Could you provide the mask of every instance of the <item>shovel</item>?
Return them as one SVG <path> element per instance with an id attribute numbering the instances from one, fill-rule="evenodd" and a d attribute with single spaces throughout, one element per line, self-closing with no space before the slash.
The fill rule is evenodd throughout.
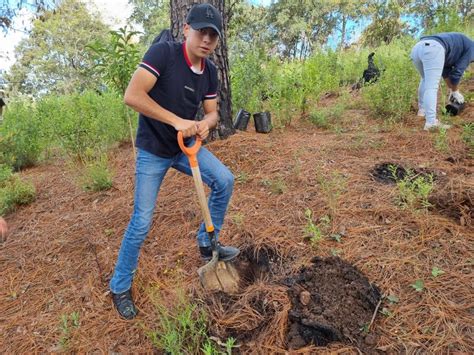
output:
<path id="1" fill-rule="evenodd" d="M 203 217 L 207 233 L 211 244 L 212 254 L 212 259 L 205 265 L 199 268 L 198 272 L 201 283 L 204 288 L 209 291 L 222 291 L 229 294 L 233 294 L 238 292 L 239 276 L 235 266 L 230 262 L 219 261 L 219 256 L 214 228 L 205 195 L 203 184 L 197 159 L 197 154 L 201 146 L 201 140 L 197 138 L 195 144 L 188 148 L 184 144 L 182 132 L 178 132 L 178 144 L 184 154 L 188 157 L 192 172 L 194 182 L 198 196 L 199 203 Z"/>

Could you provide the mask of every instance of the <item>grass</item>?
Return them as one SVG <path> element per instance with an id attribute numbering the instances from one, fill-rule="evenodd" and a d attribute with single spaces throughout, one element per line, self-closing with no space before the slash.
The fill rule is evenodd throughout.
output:
<path id="1" fill-rule="evenodd" d="M 10 167 L 4 165 L 0 165 L 0 216 L 7 214 L 15 210 L 19 206 L 28 204 L 35 200 L 36 196 L 36 191 L 34 186 L 30 183 L 21 180 L 18 174 L 13 174 Z"/>

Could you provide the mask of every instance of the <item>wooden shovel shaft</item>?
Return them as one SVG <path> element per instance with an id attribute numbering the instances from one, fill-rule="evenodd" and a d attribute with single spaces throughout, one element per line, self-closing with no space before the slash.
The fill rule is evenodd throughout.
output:
<path id="1" fill-rule="evenodd" d="M 207 232 L 209 233 L 214 231 L 214 228 L 206 199 L 204 188 L 200 172 L 199 166 L 191 167 L 194 182 L 198 196 L 198 200 L 202 213 Z"/>

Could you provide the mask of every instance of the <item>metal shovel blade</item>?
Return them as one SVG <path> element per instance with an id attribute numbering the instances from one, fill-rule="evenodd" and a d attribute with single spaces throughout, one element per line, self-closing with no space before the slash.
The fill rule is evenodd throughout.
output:
<path id="1" fill-rule="evenodd" d="M 240 280 L 239 275 L 234 265 L 230 262 L 219 261 L 217 253 L 214 253 L 210 262 L 198 269 L 198 274 L 202 285 L 206 290 L 214 292 L 215 291 L 221 291 L 228 294 L 234 294 L 238 292 L 239 288 L 239 282 Z"/>

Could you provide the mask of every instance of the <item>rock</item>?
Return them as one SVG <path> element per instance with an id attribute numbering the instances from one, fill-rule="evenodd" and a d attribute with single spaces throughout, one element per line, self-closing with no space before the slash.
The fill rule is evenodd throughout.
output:
<path id="1" fill-rule="evenodd" d="M 306 291 L 302 291 L 299 296 L 299 297 L 301 304 L 306 305 L 304 306 L 308 305 L 311 299 L 311 295 L 310 292 Z"/>

